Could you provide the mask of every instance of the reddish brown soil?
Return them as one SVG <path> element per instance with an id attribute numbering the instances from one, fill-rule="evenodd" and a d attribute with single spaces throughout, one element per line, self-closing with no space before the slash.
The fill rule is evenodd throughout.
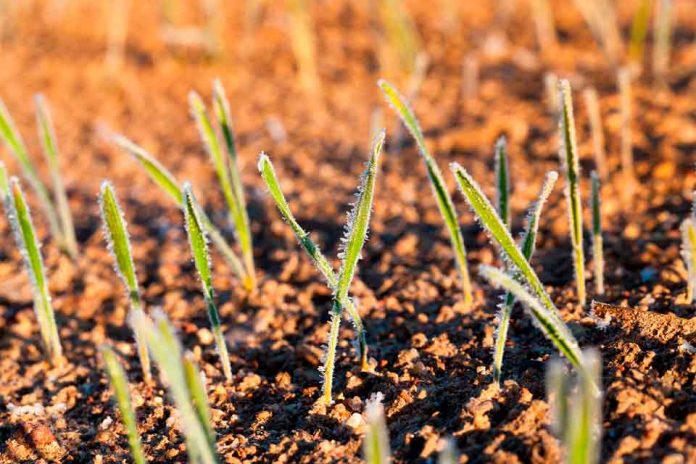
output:
<path id="1" fill-rule="evenodd" d="M 114 344 L 126 363 L 145 449 L 152 462 L 186 462 L 185 448 L 173 410 L 160 383 L 144 386 L 126 320 L 127 304 L 99 228 L 96 192 L 102 178 L 114 181 L 129 221 L 137 266 L 148 308 L 162 307 L 178 327 L 184 346 L 194 352 L 207 376 L 219 452 L 226 462 L 360 462 L 362 433 L 357 416 L 372 393 L 383 392 L 395 462 L 424 462 L 435 457 L 439 438 L 453 435 L 464 462 L 559 462 L 560 449 L 550 430 L 543 380 L 546 362 L 556 352 L 519 308 L 514 311 L 501 390 L 493 386 L 490 370 L 497 295 L 475 275 L 479 263 L 499 263 L 497 253 L 472 218 L 459 194 L 455 194 L 476 286 L 474 308 L 464 308 L 446 235 L 417 152 L 408 140 L 401 150 L 389 144 L 378 183 L 371 233 L 353 289 L 363 315 L 376 374 L 357 371 L 349 323 L 341 332 L 335 390 L 341 394 L 328 411 L 312 411 L 320 392 L 320 357 L 327 333 L 331 295 L 266 196 L 254 164 L 261 149 L 272 155 L 293 210 L 329 256 L 335 256 L 349 202 L 365 159 L 371 112 L 382 103 L 375 83 L 379 75 L 371 2 L 319 1 L 314 11 L 319 36 L 323 105 L 311 101 L 298 86 L 282 8 L 265 8 L 255 34 L 240 40 L 243 14 L 233 7 L 227 13 L 226 59 L 210 60 L 195 49 L 167 49 L 157 37 L 155 2 L 135 2 L 124 69 L 110 77 L 103 66 L 104 46 L 100 2 L 73 1 L 61 17 L 27 3 L 3 40 L 0 59 L 0 95 L 11 110 L 32 152 L 39 160 L 30 96 L 44 91 L 52 105 L 82 254 L 75 264 L 59 254 L 33 202 L 68 366 L 53 370 L 43 361 L 27 278 L 4 216 L 0 221 L 0 423 L 0 462 L 121 462 L 128 459 L 127 443 L 96 350 L 103 341 Z M 679 223 L 689 213 L 696 157 L 696 15 L 688 0 L 676 0 L 677 20 L 668 89 L 654 90 L 649 74 L 636 83 L 634 134 L 639 191 L 626 202 L 620 197 L 618 99 L 612 72 L 574 7 L 554 1 L 560 49 L 543 60 L 536 50 L 532 24 L 523 1 L 506 23 L 495 17 L 494 2 L 464 2 L 460 33 L 445 32 L 441 14 L 427 2 L 409 2 L 430 55 L 431 67 L 415 107 L 440 166 L 458 160 L 492 193 L 492 145 L 500 133 L 508 136 L 513 188 L 514 230 L 521 230 L 524 212 L 537 191 L 545 171 L 558 168 L 556 123 L 543 106 L 543 73 L 548 69 L 570 78 L 577 91 L 590 83 L 599 88 L 613 179 L 604 190 L 608 292 L 600 300 L 633 309 L 598 308 L 603 323 L 575 304 L 565 208 L 559 185 L 543 217 L 535 266 L 582 346 L 599 346 L 603 357 L 603 462 L 696 462 L 696 358 L 679 347 L 685 340 L 694 343 L 694 306 L 684 304 L 685 270 L 679 254 Z M 230 341 L 235 381 L 224 384 L 178 210 L 132 161 L 100 138 L 100 127 L 122 131 L 153 152 L 182 179 L 190 179 L 217 223 L 226 224 L 222 197 L 187 110 L 186 93 L 192 88 L 207 94 L 213 77 L 221 77 L 231 97 L 254 235 L 260 291 L 247 296 L 222 260 L 214 254 L 215 280 L 223 322 Z M 465 104 L 460 95 L 462 58 L 467 52 L 477 52 L 482 72 L 478 99 Z M 576 92 L 578 135 L 585 174 L 593 167 L 587 120 L 580 94 Z M 282 122 L 288 139 L 272 140 L 267 127 L 270 117 Z M 620 2 L 621 28 L 627 33 L 634 2 Z M 389 135 L 397 128 L 391 112 L 384 110 Z M 13 173 L 20 171 L 4 149 L 1 156 Z"/>

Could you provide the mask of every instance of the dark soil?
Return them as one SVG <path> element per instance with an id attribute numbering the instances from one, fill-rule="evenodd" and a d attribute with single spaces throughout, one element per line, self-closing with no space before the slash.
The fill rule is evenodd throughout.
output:
<path id="1" fill-rule="evenodd" d="M 125 67 L 113 76 L 105 70 L 103 21 L 100 2 L 71 1 L 61 16 L 29 1 L 5 30 L 0 53 L 0 95 L 12 112 L 36 161 L 40 160 L 30 95 L 43 91 L 52 105 L 82 255 L 75 263 L 60 254 L 30 193 L 68 365 L 54 370 L 44 361 L 27 278 L 4 215 L 0 221 L 0 398 L 0 462 L 124 462 L 129 450 L 96 348 L 105 341 L 115 346 L 127 367 L 145 450 L 152 462 L 186 462 L 185 447 L 173 409 L 161 384 L 144 385 L 126 318 L 127 303 L 100 230 L 96 194 L 102 178 L 113 180 L 128 218 L 138 272 L 148 308 L 161 307 L 176 325 L 185 347 L 193 352 L 207 378 L 219 453 L 225 462 L 361 462 L 363 404 L 374 393 L 383 392 L 394 462 L 434 462 L 441 437 L 453 436 L 465 462 L 559 462 L 561 450 L 550 430 L 544 380 L 546 361 L 557 354 L 519 307 L 514 311 L 500 389 L 492 383 L 491 366 L 497 295 L 476 276 L 479 263 L 500 264 L 498 254 L 474 220 L 459 193 L 455 195 L 475 283 L 475 306 L 464 307 L 448 239 L 417 151 L 407 137 L 400 148 L 393 140 L 398 128 L 392 112 L 384 107 L 389 140 L 377 186 L 371 231 L 353 288 L 366 324 L 375 373 L 359 373 L 350 323 L 342 328 L 335 383 L 336 403 L 324 411 L 313 407 L 320 394 L 320 360 L 327 333 L 331 294 L 265 193 L 254 164 L 261 149 L 272 156 L 294 212 L 329 256 L 336 256 L 347 211 L 367 154 L 371 114 L 383 102 L 375 84 L 379 76 L 374 14 L 368 1 L 318 1 L 313 11 L 318 31 L 321 98 L 307 98 L 298 83 L 282 5 L 264 6 L 257 29 L 243 39 L 243 2 L 229 2 L 224 59 L 209 59 L 198 49 L 164 47 L 157 33 L 157 2 L 133 2 Z M 542 218 L 539 248 L 533 264 L 582 346 L 598 346 L 603 356 L 603 462 L 696 462 L 696 357 L 679 347 L 694 340 L 694 305 L 685 304 L 686 271 L 680 256 L 679 223 L 688 215 L 696 179 L 696 14 L 690 0 L 675 0 L 677 19 L 668 88 L 656 89 L 648 72 L 635 83 L 633 132 L 639 189 L 627 200 L 621 194 L 618 98 L 614 75 L 572 3 L 553 1 L 561 44 L 553 56 L 540 56 L 525 1 L 506 20 L 496 15 L 495 2 L 463 2 L 459 32 L 444 30 L 442 13 L 429 2 L 409 1 L 430 58 L 430 68 L 414 106 L 441 168 L 457 160 L 492 194 L 492 146 L 501 133 L 508 137 L 513 188 L 513 229 L 517 232 L 547 170 L 558 169 L 557 123 L 544 106 L 543 75 L 548 69 L 571 79 L 575 92 L 577 127 L 584 174 L 593 168 L 592 147 L 580 89 L 593 84 L 600 92 L 612 180 L 603 188 L 607 293 L 597 299 L 623 308 L 600 306 L 596 317 L 575 303 L 566 210 L 559 184 Z M 128 157 L 103 140 L 103 128 L 123 132 L 152 152 L 182 180 L 189 179 L 217 224 L 226 225 L 224 202 L 186 106 L 190 88 L 209 96 L 210 82 L 219 75 L 231 99 L 254 237 L 260 291 L 248 296 L 220 257 L 213 256 L 220 309 L 236 380 L 226 385 L 212 343 L 202 295 L 193 269 L 179 211 Z M 478 55 L 480 70 L 479 94 L 473 101 L 462 100 L 461 63 L 466 53 Z M 630 25 L 633 2 L 620 2 L 619 17 L 625 35 Z M 268 125 L 283 125 L 287 138 L 273 137 Z M 15 175 L 20 169 L 3 148 L 2 158 Z M 589 184 L 583 179 L 583 198 L 588 199 Z"/>

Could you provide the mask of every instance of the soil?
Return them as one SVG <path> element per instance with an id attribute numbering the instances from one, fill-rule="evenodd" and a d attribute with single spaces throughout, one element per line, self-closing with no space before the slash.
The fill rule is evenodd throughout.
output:
<path id="1" fill-rule="evenodd" d="M 0 91 L 36 160 L 40 160 L 30 95 L 45 92 L 54 112 L 64 174 L 82 253 L 75 263 L 59 253 L 30 192 L 67 363 L 62 369 L 51 368 L 43 359 L 28 281 L 6 219 L 0 219 L 0 406 L 0 462 L 128 462 L 127 443 L 96 348 L 105 341 L 114 345 L 126 366 L 145 450 L 151 462 L 186 462 L 186 453 L 175 412 L 160 382 L 144 385 L 126 316 L 128 303 L 101 234 L 96 195 L 101 179 L 113 180 L 128 218 L 137 269 L 148 308 L 162 307 L 177 327 L 184 346 L 194 354 L 206 376 L 219 454 L 225 462 L 361 462 L 364 404 L 375 392 L 383 392 L 394 462 L 434 462 L 442 437 L 453 436 L 463 462 L 559 462 L 562 452 L 551 431 L 544 385 L 545 363 L 557 354 L 519 307 L 514 310 L 500 388 L 492 384 L 491 363 L 498 294 L 477 277 L 478 264 L 500 264 L 498 253 L 474 220 L 459 193 L 454 194 L 475 283 L 475 304 L 465 308 L 447 237 L 418 154 L 411 140 L 394 143 L 397 126 L 393 113 L 383 105 L 375 82 L 380 76 L 374 14 L 368 1 L 317 1 L 313 10 L 318 35 L 321 94 L 307 97 L 297 79 L 283 5 L 266 2 L 255 28 L 244 35 L 243 2 L 228 2 L 223 57 L 211 59 L 195 47 L 165 47 L 158 34 L 158 2 L 133 2 L 124 66 L 115 73 L 104 68 L 104 22 L 100 3 L 74 0 L 59 11 L 40 1 L 16 7 L 1 42 Z M 414 106 L 440 167 L 457 160 L 493 195 L 492 148 L 496 137 L 505 133 L 509 144 L 514 232 L 522 231 L 527 204 L 534 199 L 546 170 L 558 169 L 557 123 L 544 104 L 543 75 L 548 69 L 572 80 L 582 167 L 586 175 L 594 166 L 587 117 L 579 90 L 591 84 L 599 89 L 611 176 L 603 190 L 607 294 L 596 297 L 589 268 L 588 293 L 608 305 L 580 308 L 575 299 L 566 209 L 559 184 L 542 218 L 538 250 L 532 263 L 582 346 L 598 346 L 603 358 L 603 462 L 696 462 L 696 374 L 694 305 L 685 303 L 686 273 L 680 254 L 679 223 L 689 214 L 696 177 L 696 14 L 688 0 L 675 0 L 676 25 L 667 87 L 657 88 L 648 72 L 635 82 L 633 132 L 638 190 L 627 198 L 620 175 L 619 102 L 613 72 L 572 3 L 553 1 L 559 35 L 558 49 L 548 55 L 539 53 L 525 2 L 504 17 L 491 2 L 462 2 L 458 29 L 446 29 L 442 11 L 427 2 L 409 1 L 431 64 Z M 248 296 L 220 257 L 214 253 L 215 286 L 234 371 L 234 381 L 226 384 L 213 347 L 202 296 L 189 255 L 181 214 L 129 157 L 104 140 L 104 130 L 121 131 L 148 149 L 181 179 L 190 179 L 211 217 L 232 237 L 220 191 L 187 109 L 186 94 L 192 88 L 209 97 L 212 78 L 221 77 L 231 100 L 253 231 L 260 290 Z M 372 110 L 383 107 L 389 140 L 378 181 L 371 231 L 352 290 L 366 323 L 374 373 L 359 373 L 350 323 L 343 325 L 338 352 L 334 405 L 321 411 L 314 406 L 320 394 L 322 348 L 327 336 L 331 294 L 278 215 L 254 167 L 261 149 L 272 157 L 293 210 L 328 256 L 336 257 L 349 204 L 366 159 Z M 462 98 L 461 62 L 471 52 L 479 58 L 480 81 L 475 99 Z M 619 20 L 627 36 L 634 2 L 619 2 Z M 20 169 L 3 148 L 2 157 L 13 174 Z M 583 179 L 583 198 L 588 199 L 589 184 Z"/>

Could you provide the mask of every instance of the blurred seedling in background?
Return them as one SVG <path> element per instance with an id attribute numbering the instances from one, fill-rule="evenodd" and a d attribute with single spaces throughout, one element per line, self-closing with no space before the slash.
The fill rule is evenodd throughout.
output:
<path id="1" fill-rule="evenodd" d="M 122 135 L 114 135 L 111 139 L 115 144 L 135 158 L 154 182 L 180 207 L 184 204 L 182 192 L 178 182 L 173 175 L 145 150 Z M 243 284 L 244 288 L 248 291 L 254 290 L 255 279 L 249 276 L 242 262 L 235 252 L 230 248 L 222 234 L 202 210 L 199 213 L 201 221 L 211 240 Z"/>
<path id="2" fill-rule="evenodd" d="M 137 429 L 137 418 L 131 401 L 126 374 L 113 349 L 108 346 L 102 346 L 100 349 L 106 370 L 121 418 L 121 420 L 126 431 L 132 459 L 135 464 L 145 464 L 147 461 L 143 452 L 141 442 L 140 436 Z"/>
<path id="3" fill-rule="evenodd" d="M 179 419 L 185 438 L 189 462 L 204 464 L 214 464 L 219 462 L 216 454 L 215 433 L 212 426 L 206 390 L 202 376 L 189 353 L 183 354 L 180 342 L 166 316 L 160 311 L 155 311 L 152 320 L 142 312 L 132 312 L 129 319 L 136 332 L 145 334 L 145 340 L 153 359 L 158 366 L 162 382 L 166 385 L 177 410 Z"/>
<path id="4" fill-rule="evenodd" d="M 510 232 L 478 185 L 464 168 L 457 163 L 452 163 L 451 168 L 460 189 L 482 226 L 496 243 L 500 246 L 508 268 L 514 277 L 498 269 L 482 265 L 479 270 L 480 274 L 493 285 L 503 288 L 509 292 L 526 307 L 536 324 L 566 358 L 580 370 L 580 349 L 577 342 L 563 321 L 558 310 L 554 305 L 544 287 L 523 253 L 517 246 Z"/>
<path id="5" fill-rule="evenodd" d="M 569 218 L 570 237 L 573 250 L 572 255 L 574 267 L 578 301 L 582 307 L 586 302 L 585 277 L 585 268 L 583 242 L 582 202 L 580 194 L 580 169 L 574 121 L 572 96 L 570 84 L 566 79 L 559 81 L 559 99 L 560 107 L 559 130 L 560 145 L 559 152 L 560 160 L 565 176 L 565 193 Z"/>
<path id="6" fill-rule="evenodd" d="M 558 77 L 555 73 L 551 72 L 546 72 L 544 75 L 544 83 L 545 97 L 547 108 L 548 113 L 554 116 L 558 115 L 559 111 L 558 96 Z"/>
<path id="7" fill-rule="evenodd" d="M 227 381 L 232 381 L 232 372 L 225 339 L 222 331 L 219 314 L 215 302 L 214 292 L 212 284 L 212 275 L 207 245 L 207 240 L 199 214 L 200 209 L 193 194 L 189 183 L 185 183 L 183 189 L 185 224 L 194 263 L 201 283 L 207 310 L 223 371 Z"/>
<path id="8" fill-rule="evenodd" d="M 628 68 L 621 68 L 617 74 L 617 78 L 620 101 L 620 108 L 621 124 L 620 129 L 621 151 L 621 165 L 623 177 L 623 186 L 622 191 L 626 200 L 631 198 L 634 187 L 635 179 L 632 134 L 631 128 L 632 116 L 632 105 L 631 76 Z"/>
<path id="9" fill-rule="evenodd" d="M 165 44 L 170 47 L 193 47 L 203 49 L 209 57 L 222 57 L 225 52 L 224 42 L 225 16 L 224 3 L 219 0 L 202 0 L 197 3 L 205 20 L 205 25 L 182 25 L 179 20 L 184 9 L 180 0 L 163 0 L 161 8 L 161 14 L 160 35 Z"/>
<path id="10" fill-rule="evenodd" d="M 114 258 L 116 272 L 124 284 L 129 301 L 131 312 L 143 312 L 143 305 L 133 260 L 126 222 L 112 185 L 108 181 L 104 181 L 101 186 L 99 198 L 100 210 L 104 234 L 110 252 Z M 136 332 L 135 337 L 139 357 L 143 374 L 144 381 L 149 383 L 151 379 L 150 363 L 147 348 L 143 339 L 143 335 Z"/>
<path id="11" fill-rule="evenodd" d="M 549 0 L 530 0 L 531 14 L 534 23 L 537 40 L 542 56 L 550 57 L 551 51 L 556 49 L 558 41 L 554 21 L 553 14 Z"/>
<path id="12" fill-rule="evenodd" d="M 652 0 L 640 0 L 638 7 L 634 14 L 631 26 L 629 45 L 629 60 L 631 68 L 638 74 L 642 72 L 646 39 L 649 26 L 650 14 Z"/>
<path id="13" fill-rule="evenodd" d="M 601 187 L 599 178 L 596 172 L 592 170 L 591 177 L 591 200 L 592 222 L 592 235 L 593 257 L 595 284 L 595 291 L 599 296 L 605 293 L 604 283 L 604 265 L 603 242 L 602 232 L 601 209 Z"/>
<path id="14" fill-rule="evenodd" d="M 321 94 L 320 81 L 317 62 L 317 43 L 314 22 L 311 11 L 311 0 L 288 0 L 288 18 L 290 29 L 290 38 L 291 44 L 298 70 L 298 75 L 301 86 L 308 95 L 317 96 Z"/>
<path id="15" fill-rule="evenodd" d="M 552 425 L 564 448 L 564 462 L 568 464 L 596 464 L 599 460 L 601 437 L 602 414 L 601 405 L 602 395 L 596 386 L 601 385 L 601 360 L 598 352 L 593 349 L 583 350 L 581 360 L 583 369 L 574 375 L 566 369 L 563 362 L 557 359 L 550 362 L 547 369 L 547 391 L 549 398 L 553 420 Z"/>
<path id="16" fill-rule="evenodd" d="M 606 159 L 605 141 L 598 95 L 595 87 L 590 87 L 583 90 L 583 95 L 590 126 L 594 157 L 596 168 L 602 180 L 607 180 L 609 174 Z"/>
<path id="17" fill-rule="evenodd" d="M 40 245 L 32 222 L 30 209 L 24 197 L 19 180 L 15 177 L 8 179 L 4 164 L 0 163 L 0 188 L 7 217 L 14 233 L 15 240 L 23 258 L 31 286 L 35 313 L 37 318 L 46 356 L 53 366 L 60 367 L 63 363 L 62 348 L 58 332 L 54 311 L 48 289 L 48 282 L 40 249 Z"/>
<path id="18" fill-rule="evenodd" d="M 606 56 L 609 63 L 612 67 L 617 66 L 624 52 L 623 44 L 616 13 L 612 0 L 575 0 L 574 3 L 577 9 L 579 10 Z"/>
<path id="19" fill-rule="evenodd" d="M 131 8 L 131 0 L 109 0 L 103 3 L 106 32 L 106 48 L 105 63 L 108 71 L 113 77 L 123 67 L 125 60 L 125 52 L 128 33 L 128 21 Z"/>
<path id="20" fill-rule="evenodd" d="M 464 303 L 469 306 L 473 301 L 472 286 L 466 259 L 466 251 L 463 237 L 458 222 L 458 218 L 450 195 L 448 191 L 441 172 L 426 145 L 424 137 L 413 111 L 404 97 L 391 84 L 384 80 L 380 80 L 378 84 L 386 100 L 400 118 L 414 139 L 425 164 L 432 189 L 436 199 L 441 214 L 448 230 L 457 269 L 460 275 L 462 288 L 464 295 Z"/>
<path id="21" fill-rule="evenodd" d="M 301 227 L 295 218 L 281 190 L 275 170 L 269 157 L 265 154 L 261 154 L 258 163 L 259 172 L 284 221 L 288 223 L 300 244 L 324 279 L 331 290 L 335 292 L 338 284 L 338 276 L 333 267 L 322 253 L 319 247 L 311 238 L 308 232 Z M 352 299 L 346 298 L 344 306 L 355 327 L 358 344 L 358 356 L 360 360 L 361 370 L 365 371 L 369 369 L 367 357 L 368 349 L 366 341 L 366 331 L 359 313 Z"/>
<path id="22" fill-rule="evenodd" d="M 688 304 L 696 303 L 696 216 L 692 215 L 683 221 L 681 226 L 682 242 L 682 255 L 686 265 L 687 271 L 687 289 L 686 300 Z"/>
<path id="23" fill-rule="evenodd" d="M 537 200 L 528 210 L 527 219 L 527 226 L 522 238 L 521 250 L 524 257 L 529 262 L 534 253 L 539 224 L 543 207 L 554 187 L 559 175 L 554 171 L 550 171 L 546 176 Z M 505 295 L 500 307 L 500 311 L 497 320 L 496 339 L 495 337 L 493 372 L 494 380 L 499 383 L 501 378 L 504 352 L 508 333 L 511 314 L 516 300 L 514 294 L 508 291 Z"/>
<path id="24" fill-rule="evenodd" d="M 59 166 L 59 153 L 53 124 L 49 109 L 44 98 L 38 94 L 35 98 L 38 133 L 51 176 L 53 185 L 53 200 L 49 194 L 49 190 L 39 177 L 38 171 L 31 159 L 21 136 L 9 112 L 4 103 L 0 100 L 0 136 L 8 150 L 12 153 L 22 169 L 24 176 L 38 197 L 43 211 L 48 222 L 51 234 L 57 242 L 61 249 L 74 259 L 77 255 L 77 242 L 71 213 L 69 209 L 68 201 Z"/>
<path id="25" fill-rule="evenodd" d="M 672 0 L 657 0 L 658 8 L 654 20 L 654 39 L 652 63 L 652 70 L 655 83 L 660 86 L 666 87 L 666 75 L 669 67 L 672 29 Z"/>

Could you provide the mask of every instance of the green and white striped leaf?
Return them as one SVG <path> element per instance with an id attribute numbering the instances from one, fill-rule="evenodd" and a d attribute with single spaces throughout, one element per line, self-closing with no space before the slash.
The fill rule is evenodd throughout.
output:
<path id="1" fill-rule="evenodd" d="M 385 135 L 383 130 L 374 140 L 367 168 L 362 177 L 358 191 L 357 200 L 352 210 L 349 214 L 346 226 L 346 233 L 340 255 L 342 262 L 338 275 L 337 284 L 335 289 L 329 338 L 323 369 L 324 376 L 323 395 L 323 400 L 326 404 L 330 404 L 332 400 L 332 387 L 336 348 L 338 337 L 338 329 L 343 308 L 343 303 L 347 298 L 348 294 L 367 235 L 371 213 L 376 179 Z"/>
<path id="2" fill-rule="evenodd" d="M 112 185 L 108 181 L 104 181 L 101 186 L 99 198 L 100 210 L 105 238 L 110 252 L 114 258 L 116 264 L 115 269 L 127 290 L 131 311 L 144 311 L 131 251 L 131 247 L 124 217 Z M 144 379 L 148 383 L 151 379 L 151 373 L 149 357 L 142 335 L 135 332 L 135 336 Z"/>
<path id="3" fill-rule="evenodd" d="M 534 253 L 536 240 L 540 218 L 543 207 L 549 196 L 558 178 L 558 174 L 554 171 L 550 171 L 546 176 L 537 200 L 529 210 L 527 218 L 527 226 L 522 241 L 522 253 L 525 259 L 529 262 Z M 511 292 L 507 292 L 504 298 L 499 315 L 494 351 L 493 375 L 496 382 L 500 382 L 505 345 L 509 328 L 509 324 L 510 318 L 515 301 L 515 297 Z"/>
<path id="4" fill-rule="evenodd" d="M 263 180 L 283 219 L 288 223 L 300 244 L 321 274 L 326 280 L 330 289 L 335 292 L 338 280 L 333 268 L 320 249 L 312 240 L 307 232 L 297 222 L 281 190 L 275 170 L 270 159 L 264 152 L 260 154 L 257 166 Z M 362 370 L 368 370 L 367 354 L 366 331 L 359 313 L 353 302 L 350 298 L 346 298 L 343 304 L 355 327 L 359 346 L 359 356 Z"/>
<path id="5" fill-rule="evenodd" d="M 462 234 L 458 223 L 458 219 L 451 196 L 448 191 L 439 167 L 427 148 L 423 135 L 417 120 L 407 101 L 391 84 L 384 80 L 379 80 L 378 84 L 386 100 L 395 111 L 414 139 L 425 164 L 432 189 L 449 233 L 457 267 L 461 278 L 465 304 L 470 304 L 473 300 L 472 290 L 466 258 L 466 250 Z"/>
<path id="6" fill-rule="evenodd" d="M 143 452 L 140 437 L 137 428 L 137 421 L 135 412 L 131 401 L 126 374 L 115 353 L 111 347 L 104 345 L 100 349 L 111 386 L 121 417 L 124 427 L 126 431 L 132 458 L 135 464 L 145 464 L 147 461 Z"/>
<path id="7" fill-rule="evenodd" d="M 222 330 L 219 315 L 214 298 L 214 290 L 212 284 L 212 274 L 210 266 L 210 260 L 207 247 L 207 240 L 199 214 L 200 208 L 194 196 L 189 183 L 185 183 L 183 188 L 185 223 L 195 266 L 202 284 L 208 315 L 216 342 L 218 353 L 220 357 L 223 371 L 227 380 L 232 381 L 231 367 L 226 344 Z"/>

